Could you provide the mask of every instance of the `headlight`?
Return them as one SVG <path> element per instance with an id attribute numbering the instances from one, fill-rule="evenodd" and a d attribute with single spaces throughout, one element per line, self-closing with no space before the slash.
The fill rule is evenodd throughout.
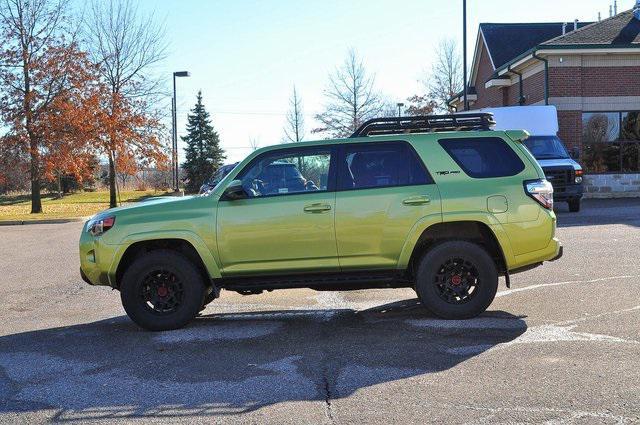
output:
<path id="1" fill-rule="evenodd" d="M 575 173 L 575 180 L 574 180 L 576 184 L 581 184 L 583 181 L 583 170 L 576 170 Z"/>
<path id="2" fill-rule="evenodd" d="M 99 236 L 103 234 L 107 231 L 111 229 L 115 224 L 115 216 L 110 216 L 112 217 L 108 217 L 93 221 L 88 224 L 88 232 L 94 236 Z"/>

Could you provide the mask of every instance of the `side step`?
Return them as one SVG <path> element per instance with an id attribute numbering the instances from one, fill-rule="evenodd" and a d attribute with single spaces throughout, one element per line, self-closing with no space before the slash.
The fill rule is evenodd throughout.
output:
<path id="1" fill-rule="evenodd" d="M 355 290 L 377 288 L 397 288 L 413 286 L 413 282 L 403 276 L 402 272 L 395 271 L 353 272 L 331 273 L 297 274 L 293 275 L 225 278 L 215 281 L 216 287 L 248 294 L 259 293 L 265 290 L 269 291 L 279 289 L 308 288 L 319 291 Z"/>

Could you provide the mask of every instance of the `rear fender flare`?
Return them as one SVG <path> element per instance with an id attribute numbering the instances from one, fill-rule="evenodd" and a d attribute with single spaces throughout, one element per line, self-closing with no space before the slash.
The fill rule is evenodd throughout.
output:
<path id="1" fill-rule="evenodd" d="M 507 270 L 515 263 L 515 257 L 512 250 L 509 238 L 505 230 L 499 221 L 492 215 L 488 213 L 455 213 L 451 214 L 444 214 L 441 220 L 436 220 L 434 216 L 427 216 L 417 222 L 412 229 L 403 247 L 398 264 L 398 269 L 406 269 L 408 266 L 415 247 L 423 233 L 436 224 L 462 222 L 478 222 L 486 225 L 492 232 L 498 242 L 499 247 L 502 251 Z"/>

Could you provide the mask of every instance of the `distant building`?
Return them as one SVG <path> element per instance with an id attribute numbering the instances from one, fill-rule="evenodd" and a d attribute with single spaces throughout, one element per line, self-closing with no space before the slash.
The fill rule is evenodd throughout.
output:
<path id="1" fill-rule="evenodd" d="M 569 148 L 578 148 L 581 162 L 589 174 L 586 190 L 590 196 L 640 195 L 640 10 L 624 12 L 601 22 L 589 23 L 561 23 L 481 24 L 472 65 L 468 90 L 471 109 L 520 105 L 555 105 L 559 112 L 560 136 Z M 459 110 L 463 109 L 461 94 L 451 99 L 450 104 Z"/>

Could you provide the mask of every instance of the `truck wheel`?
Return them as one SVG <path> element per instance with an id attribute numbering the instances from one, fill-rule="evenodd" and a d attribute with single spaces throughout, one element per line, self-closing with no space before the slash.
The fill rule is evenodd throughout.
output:
<path id="1" fill-rule="evenodd" d="M 569 211 L 572 212 L 579 212 L 581 208 L 581 202 L 578 198 L 578 200 L 570 200 L 568 201 Z"/>
<path id="2" fill-rule="evenodd" d="M 498 281 L 498 274 L 496 266 L 492 258 L 481 246 L 465 241 L 450 241 L 437 245 L 426 253 L 421 261 L 416 278 L 416 291 L 423 305 L 434 314 L 445 319 L 466 319 L 475 317 L 486 310 L 492 302 L 497 291 Z"/>
<path id="3" fill-rule="evenodd" d="M 145 254 L 134 261 L 126 271 L 123 277 L 121 287 L 121 298 L 124 309 L 130 318 L 139 326 L 150 331 L 161 331 L 181 328 L 191 321 L 199 312 L 205 296 L 205 285 L 201 274 L 195 265 L 179 253 L 169 250 L 156 250 Z"/>

